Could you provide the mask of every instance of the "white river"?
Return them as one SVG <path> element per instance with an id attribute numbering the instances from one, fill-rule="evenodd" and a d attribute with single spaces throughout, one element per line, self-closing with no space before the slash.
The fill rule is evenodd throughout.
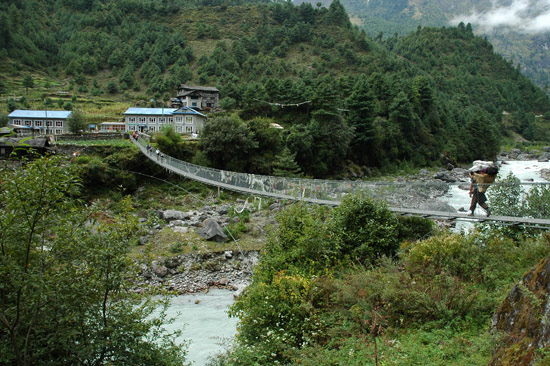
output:
<path id="1" fill-rule="evenodd" d="M 182 334 L 179 340 L 181 342 L 186 341 L 190 342 L 188 349 L 188 360 L 195 366 L 205 366 L 209 357 L 223 351 L 226 345 L 230 344 L 233 337 L 236 333 L 237 319 L 228 317 L 227 311 L 229 306 L 234 303 L 233 292 L 226 290 L 212 289 L 206 294 L 191 294 L 174 297 L 168 311 L 168 316 L 177 319 L 167 329 L 182 329 Z M 546 182 L 540 176 L 540 170 L 544 168 L 550 169 L 550 162 L 524 161 L 511 161 L 502 165 L 498 177 L 503 178 L 507 176 L 510 171 L 523 182 L 531 181 L 538 182 Z M 456 210 L 461 208 L 468 209 L 470 200 L 467 190 L 460 189 L 457 185 L 453 185 L 444 199 Z M 476 214 L 482 214 L 479 208 Z"/>

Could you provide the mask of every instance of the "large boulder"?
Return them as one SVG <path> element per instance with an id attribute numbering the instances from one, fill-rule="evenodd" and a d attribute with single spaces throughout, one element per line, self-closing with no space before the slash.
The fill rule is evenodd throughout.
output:
<path id="1" fill-rule="evenodd" d="M 535 268 L 526 273 L 520 283 L 514 287 L 493 316 L 492 328 L 505 334 L 503 341 L 497 349 L 489 365 L 494 366 L 513 366 L 522 365 L 526 366 L 533 365 L 546 353 L 538 351 L 547 349 L 550 344 L 550 327 L 548 323 L 550 316 L 550 257 L 546 257 L 537 264 Z"/>
<path id="2" fill-rule="evenodd" d="M 197 229 L 197 234 L 201 237 L 209 241 L 222 242 L 227 242 L 228 238 L 223 229 L 217 221 L 212 219 L 206 219 L 203 223 L 201 228 Z"/>

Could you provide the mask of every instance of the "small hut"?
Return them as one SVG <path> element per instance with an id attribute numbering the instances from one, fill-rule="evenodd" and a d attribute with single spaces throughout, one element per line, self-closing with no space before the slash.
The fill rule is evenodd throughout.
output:
<path id="1" fill-rule="evenodd" d="M 7 157 L 11 155 L 14 151 L 17 156 L 22 156 L 27 154 L 32 151 L 38 153 L 42 155 L 55 152 L 50 143 L 49 138 L 45 137 L 33 138 L 9 137 L 0 137 L 0 157 Z"/>

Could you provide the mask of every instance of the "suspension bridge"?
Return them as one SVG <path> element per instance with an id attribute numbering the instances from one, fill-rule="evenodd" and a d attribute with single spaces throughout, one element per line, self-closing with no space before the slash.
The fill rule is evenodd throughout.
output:
<path id="1" fill-rule="evenodd" d="M 384 198 L 388 203 L 388 208 L 397 214 L 452 221 L 487 222 L 513 226 L 531 227 L 550 230 L 550 220 L 537 218 L 505 216 L 472 216 L 462 213 L 447 205 L 446 209 L 436 210 L 415 208 L 419 202 L 412 199 L 413 193 L 427 200 L 433 200 L 435 196 L 440 195 L 447 191 L 449 183 L 443 182 L 424 182 L 420 183 L 402 182 L 378 182 L 310 179 L 269 176 L 235 172 L 215 169 L 189 163 L 155 151 L 144 138 L 140 137 L 136 140 L 131 138 L 145 156 L 155 163 L 169 171 L 183 177 L 222 189 L 249 195 L 289 201 L 301 201 L 317 204 L 335 206 L 340 204 L 345 195 L 362 193 L 366 192 L 375 198 Z"/>

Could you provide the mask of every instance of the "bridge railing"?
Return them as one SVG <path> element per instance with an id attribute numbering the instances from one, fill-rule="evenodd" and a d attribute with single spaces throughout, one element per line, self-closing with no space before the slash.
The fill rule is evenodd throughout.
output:
<path id="1" fill-rule="evenodd" d="M 220 170 L 197 165 L 164 155 L 157 156 L 154 150 L 147 150 L 146 146 L 148 142 L 139 137 L 138 142 L 145 153 L 153 160 L 162 165 L 176 169 L 180 173 L 192 178 L 197 178 L 203 182 L 239 191 L 248 192 L 252 191 L 257 193 L 275 197 L 286 197 L 298 200 L 332 202 L 337 205 L 345 195 L 359 193 L 369 195 L 376 198 L 384 198 L 392 206 L 417 208 L 417 202 L 413 202 L 410 197 L 422 195 L 429 199 L 434 196 L 434 192 L 444 193 L 448 186 L 445 182 L 424 182 L 418 185 L 410 182 L 376 182 L 344 180 L 331 180 L 279 177 Z"/>
<path id="2" fill-rule="evenodd" d="M 410 209 L 406 212 L 420 211 L 452 216 L 457 214 L 457 207 L 437 199 L 448 193 L 450 189 L 456 189 L 453 194 L 457 196 L 464 195 L 460 205 L 467 211 L 469 207 L 468 182 L 452 183 L 441 181 L 426 181 L 422 182 L 398 181 L 378 182 L 342 180 L 327 180 L 270 176 L 235 172 L 215 169 L 194 164 L 161 154 L 157 155 L 154 149 L 146 149 L 148 141 L 140 137 L 137 142 L 143 153 L 158 164 L 179 174 L 204 183 L 230 190 L 257 195 L 335 205 L 339 204 L 346 194 L 362 194 L 386 201 L 389 207 L 395 210 Z M 492 186 L 507 184 L 495 182 Z M 538 183 L 520 183 L 531 185 Z"/>

